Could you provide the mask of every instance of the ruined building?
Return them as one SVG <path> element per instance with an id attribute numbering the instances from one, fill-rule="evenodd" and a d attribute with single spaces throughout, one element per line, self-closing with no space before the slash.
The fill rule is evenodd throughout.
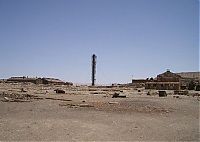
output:
<path id="1" fill-rule="evenodd" d="M 189 85 L 190 86 L 192 84 L 194 84 L 194 89 L 198 90 L 200 90 L 195 87 L 200 86 L 200 72 L 183 72 L 179 73 L 175 73 L 181 76 L 181 82 L 180 80 L 181 84 L 181 89 L 190 89 Z"/>
<path id="2" fill-rule="evenodd" d="M 8 79 L 7 78 L 7 82 L 15 83 L 24 82 L 28 82 L 36 84 L 42 84 L 42 79 L 40 78 L 31 78 L 23 76 L 24 77 L 12 77 Z"/>
<path id="3" fill-rule="evenodd" d="M 157 75 L 157 76 L 153 81 L 147 82 L 145 84 L 145 89 L 149 89 L 164 90 L 179 90 L 181 86 L 180 80 L 181 82 L 181 76 L 171 72 L 169 70 L 161 74 Z"/>
<path id="4" fill-rule="evenodd" d="M 27 77 L 23 76 L 25 77 L 12 77 L 8 79 L 7 80 L 8 83 L 14 83 L 27 82 L 37 84 L 46 84 L 61 85 L 66 85 L 70 86 L 74 84 L 70 82 L 64 82 L 58 79 L 52 78 L 31 78 Z"/>

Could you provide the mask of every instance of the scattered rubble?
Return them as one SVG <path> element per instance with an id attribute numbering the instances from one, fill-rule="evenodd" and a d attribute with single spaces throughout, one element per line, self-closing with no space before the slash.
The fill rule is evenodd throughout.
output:
<path id="1" fill-rule="evenodd" d="M 79 104 L 73 103 L 67 104 L 61 103 L 63 104 L 59 104 L 59 106 L 69 106 L 67 107 L 72 108 L 85 107 L 95 107 L 93 105 L 87 104 Z"/>
<path id="2" fill-rule="evenodd" d="M 37 98 L 37 96 L 35 96 L 27 94 L 20 94 L 14 93 L 8 94 L 10 93 L 6 93 L 2 92 L 4 93 L 0 94 L 0 98 L 2 102 L 31 102 L 32 99 Z"/>
<path id="3" fill-rule="evenodd" d="M 70 108 L 77 108 L 79 106 L 75 104 L 68 104 L 62 103 L 58 105 L 61 106 L 68 106 Z"/>
<path id="4" fill-rule="evenodd" d="M 200 95 L 199 93 L 194 93 L 190 94 L 194 97 L 196 96 L 199 97 Z"/>
<path id="5" fill-rule="evenodd" d="M 31 102 L 31 100 L 27 100 L 19 99 L 14 99 L 6 97 L 3 98 L 5 99 L 1 101 L 4 102 Z"/>
<path id="6" fill-rule="evenodd" d="M 180 96 L 173 96 L 173 98 L 180 98 Z"/>
<path id="7" fill-rule="evenodd" d="M 114 93 L 112 97 L 113 98 L 126 98 L 126 95 L 121 95 L 118 93 Z"/>
<path id="8" fill-rule="evenodd" d="M 188 93 L 188 91 L 186 90 L 176 90 L 175 89 L 174 94 L 181 95 L 187 95 Z"/>
<path id="9" fill-rule="evenodd" d="M 65 91 L 60 89 L 55 89 L 54 92 L 55 90 L 57 94 L 65 94 Z"/>
<path id="10" fill-rule="evenodd" d="M 23 89 L 25 88 L 21 88 L 21 92 L 28 92 Z"/>

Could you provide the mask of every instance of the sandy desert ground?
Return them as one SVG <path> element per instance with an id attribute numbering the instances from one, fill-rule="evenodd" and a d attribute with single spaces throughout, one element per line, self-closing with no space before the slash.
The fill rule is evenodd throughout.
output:
<path id="1" fill-rule="evenodd" d="M 168 97 L 159 97 L 156 90 L 150 90 L 150 96 L 146 95 L 149 90 L 127 87 L 118 88 L 120 87 L 107 88 L 105 87 L 71 86 L 73 87 L 51 85 L 19 84 L 8 84 L 0 83 L 0 141 L 48 141 L 110 141 L 161 141 L 199 141 L 199 98 L 193 95 L 200 94 L 199 92 L 192 92 L 187 96 L 174 97 L 173 91 L 168 91 Z M 112 98 L 113 93 L 120 92 L 127 97 L 125 98 Z M 56 94 L 54 89 L 61 89 L 65 90 L 65 94 Z"/>

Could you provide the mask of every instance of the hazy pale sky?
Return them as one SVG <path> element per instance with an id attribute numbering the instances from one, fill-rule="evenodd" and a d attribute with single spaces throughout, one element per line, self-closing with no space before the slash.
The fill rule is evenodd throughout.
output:
<path id="1" fill-rule="evenodd" d="M 0 78 L 7 78 L 11 76 L 53 77 L 77 83 L 89 83 L 91 79 L 91 57 L 94 52 L 97 56 L 97 83 L 123 83 L 130 82 L 132 77 L 137 78 L 155 77 L 158 74 L 170 69 L 174 72 L 191 71 L 199 71 L 199 0 L 0 0 Z"/>

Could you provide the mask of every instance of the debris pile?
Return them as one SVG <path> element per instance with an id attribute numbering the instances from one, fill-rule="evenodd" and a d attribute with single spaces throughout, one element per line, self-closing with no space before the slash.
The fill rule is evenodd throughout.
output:
<path id="1" fill-rule="evenodd" d="M 173 96 L 173 98 L 180 98 L 180 97 L 176 95 L 177 96 Z"/>
<path id="2" fill-rule="evenodd" d="M 126 98 L 126 95 L 121 95 L 118 93 L 114 93 L 112 97 L 113 98 Z"/>
<path id="3" fill-rule="evenodd" d="M 188 93 L 188 91 L 186 90 L 176 90 L 175 89 L 174 94 L 179 95 L 187 95 Z"/>
<path id="4" fill-rule="evenodd" d="M 2 92 L 0 95 L 0 100 L 3 102 L 29 102 L 33 99 L 37 97 L 38 96 L 34 96 L 27 94 L 20 94 L 12 93 L 10 94 Z"/>
<path id="5" fill-rule="evenodd" d="M 65 94 L 65 91 L 60 89 L 55 89 L 54 91 L 58 94 Z"/>
<path id="6" fill-rule="evenodd" d="M 28 92 L 23 89 L 25 88 L 21 88 L 21 92 Z"/>

